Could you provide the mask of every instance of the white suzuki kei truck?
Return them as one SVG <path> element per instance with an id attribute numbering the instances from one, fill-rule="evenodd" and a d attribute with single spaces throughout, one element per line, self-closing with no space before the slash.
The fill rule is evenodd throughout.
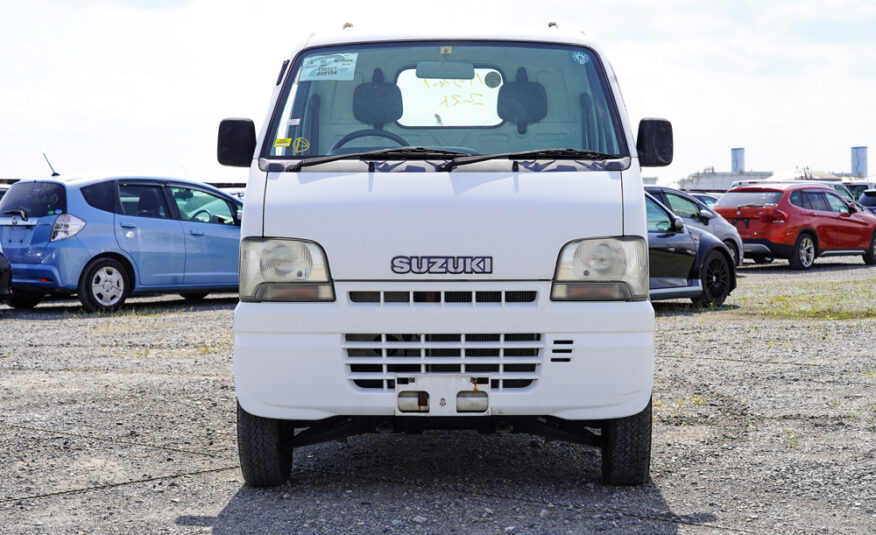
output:
<path id="1" fill-rule="evenodd" d="M 369 35 L 350 28 L 333 35 L 309 36 L 283 65 L 260 134 L 249 119 L 226 119 L 220 123 L 217 152 L 221 164 L 250 168 L 242 222 L 238 302 L 233 321 L 233 365 L 238 404 L 238 447 L 244 481 L 252 486 L 282 485 L 291 475 L 293 448 L 368 432 L 418 432 L 431 429 L 467 429 L 488 432 L 520 432 L 601 447 L 603 480 L 610 484 L 643 484 L 649 475 L 655 315 L 648 298 L 649 282 L 645 200 L 640 167 L 667 165 L 672 159 L 672 129 L 666 120 L 644 119 L 634 140 L 615 75 L 600 51 L 585 35 L 547 28 L 536 33 Z"/>

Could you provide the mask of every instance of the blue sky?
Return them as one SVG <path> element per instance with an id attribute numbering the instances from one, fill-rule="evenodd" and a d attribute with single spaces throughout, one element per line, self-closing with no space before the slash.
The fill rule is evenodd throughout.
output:
<path id="1" fill-rule="evenodd" d="M 223 117 L 249 117 L 261 124 L 279 65 L 302 34 L 338 27 L 346 21 L 388 32 L 414 24 L 455 25 L 464 20 L 509 24 L 555 21 L 565 28 L 582 29 L 599 40 L 617 72 L 632 123 L 648 115 L 671 119 L 675 132 L 676 162 L 664 169 L 646 170 L 665 184 L 708 166 L 729 170 L 731 147 L 745 147 L 747 169 L 779 171 L 799 166 L 838 171 L 850 171 L 850 146 L 866 145 L 876 155 L 876 1 L 761 1 L 538 1 L 341 2 L 176 0 L 0 0 L 0 177 L 42 177 L 49 173 L 40 153 L 47 152 L 56 168 L 66 175 L 163 175 L 211 181 L 244 180 L 245 170 L 221 167 L 215 160 L 216 127 Z"/>

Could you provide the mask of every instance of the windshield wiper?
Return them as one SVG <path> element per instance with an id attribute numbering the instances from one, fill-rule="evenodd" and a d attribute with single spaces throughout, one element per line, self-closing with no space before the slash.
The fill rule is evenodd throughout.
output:
<path id="1" fill-rule="evenodd" d="M 330 155 L 307 158 L 287 167 L 286 171 L 293 172 L 299 171 L 302 167 L 346 159 L 358 158 L 360 160 L 383 157 L 397 157 L 402 158 L 415 156 L 421 158 L 432 157 L 445 158 L 469 155 L 467 153 L 451 150 L 423 147 L 397 147 L 364 152 Z"/>
<path id="2" fill-rule="evenodd" d="M 3 213 L 3 215 L 20 215 L 23 221 L 27 221 L 28 219 L 27 215 L 24 210 L 8 210 Z"/>
<path id="3" fill-rule="evenodd" d="M 484 161 L 503 158 L 516 160 L 530 158 L 584 159 L 591 160 L 617 159 L 621 156 L 594 151 L 565 148 L 554 148 L 552 149 L 540 149 L 518 152 L 472 155 L 455 158 L 439 167 L 437 171 L 452 171 L 456 166 Z"/>

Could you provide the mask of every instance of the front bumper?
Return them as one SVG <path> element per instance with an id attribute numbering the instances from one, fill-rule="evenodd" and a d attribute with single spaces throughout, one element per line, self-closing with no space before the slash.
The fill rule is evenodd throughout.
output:
<path id="1" fill-rule="evenodd" d="M 549 281 L 481 283 L 335 282 L 336 303 L 239 303 L 234 314 L 234 377 L 239 401 L 246 412 L 265 417 L 298 420 L 318 420 L 334 416 L 397 415 L 398 396 L 394 389 L 394 362 L 417 366 L 418 374 L 458 373 L 491 377 L 489 416 L 552 416 L 573 420 L 597 420 L 628 416 L 641 411 L 650 399 L 653 380 L 654 315 L 650 302 L 551 302 Z M 419 292 L 538 292 L 534 302 L 451 302 L 351 303 L 349 292 L 394 292 L 401 291 Z M 352 341 L 369 338 L 363 335 L 376 335 L 373 343 Z M 490 361 L 495 369 L 471 366 Z M 361 369 L 378 370 L 372 375 L 358 373 Z M 387 347 L 387 341 L 402 349 L 405 353 Z M 368 369 L 350 363 L 367 362 Z M 493 350 L 496 357 L 483 357 Z M 375 353 L 360 353 L 372 347 Z"/>

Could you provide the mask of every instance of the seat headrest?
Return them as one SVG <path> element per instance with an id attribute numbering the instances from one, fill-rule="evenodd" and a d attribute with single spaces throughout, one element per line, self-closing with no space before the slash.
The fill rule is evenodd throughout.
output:
<path id="1" fill-rule="evenodd" d="M 385 83 L 382 69 L 376 68 L 373 73 L 372 82 L 358 85 L 354 90 L 353 101 L 353 113 L 355 118 L 361 122 L 373 125 L 375 129 L 381 129 L 384 124 L 395 121 L 401 117 L 403 109 L 401 93 L 397 85 L 393 83 Z"/>
<path id="2" fill-rule="evenodd" d="M 537 122 L 545 117 L 547 109 L 547 102 L 545 89 L 543 85 L 536 82 L 530 82 L 525 69 L 521 67 L 517 70 L 515 82 L 505 83 L 500 89 L 498 94 L 497 111 L 500 118 L 509 122 L 516 123 L 520 134 L 525 133 L 527 125 Z"/>
<path id="3" fill-rule="evenodd" d="M 140 215 L 151 216 L 158 216 L 163 215 L 163 207 L 158 195 L 157 191 L 149 189 L 141 192 L 138 202 L 137 208 Z"/>

